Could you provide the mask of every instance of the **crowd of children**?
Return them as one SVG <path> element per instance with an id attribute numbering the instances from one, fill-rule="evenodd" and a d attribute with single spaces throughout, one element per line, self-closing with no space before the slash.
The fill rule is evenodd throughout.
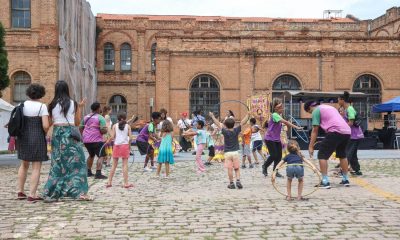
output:
<path id="1" fill-rule="evenodd" d="M 272 170 L 279 169 L 283 164 L 287 164 L 286 170 L 287 184 L 287 200 L 292 200 L 291 187 L 293 178 L 298 178 L 298 200 L 306 200 L 301 196 L 304 184 L 304 171 L 303 164 L 307 164 L 314 170 L 314 165 L 301 155 L 299 145 L 293 140 L 287 141 L 287 128 L 301 129 L 301 127 L 293 124 L 282 117 L 284 107 L 282 101 L 278 99 L 274 99 L 270 118 L 258 124 L 256 119 L 249 112 L 238 125 L 235 120 L 234 114 L 230 109 L 222 122 L 210 111 L 208 122 L 199 111 L 192 113 L 192 119 L 187 118 L 188 113 L 182 113 L 177 125 L 179 129 L 179 143 L 183 145 L 181 149 L 174 137 L 174 125 L 172 119 L 168 117 L 165 109 L 151 114 L 151 121 L 141 126 L 139 133 L 136 139 L 136 145 L 140 154 L 145 156 L 143 171 L 148 172 L 156 171 L 156 176 L 166 178 L 170 177 L 170 166 L 175 163 L 174 157 L 176 148 L 182 151 L 195 150 L 195 164 L 197 174 L 204 174 L 207 166 L 211 166 L 215 162 L 223 162 L 227 172 L 229 182 L 228 189 L 242 189 L 243 185 L 240 178 L 240 168 L 254 168 L 260 163 L 259 158 L 263 159 L 262 172 L 267 177 L 269 166 L 274 163 Z M 111 167 L 106 188 L 111 187 L 119 159 L 122 159 L 123 187 L 132 189 L 133 185 L 128 180 L 128 159 L 131 154 L 132 136 L 132 129 L 131 124 L 138 120 L 134 116 L 128 120 L 125 112 L 119 112 L 117 122 L 113 124 L 110 116 L 112 111 L 110 107 L 104 106 L 102 114 L 106 122 L 107 131 L 104 135 L 104 145 L 106 156 L 104 163 L 107 167 Z M 320 185 L 324 187 L 329 186 L 324 165 L 322 166 L 323 180 Z M 306 105 L 305 110 L 311 112 L 317 105 Z M 11 138 L 9 150 L 14 151 L 15 140 Z M 209 150 L 207 159 L 203 162 L 202 156 L 205 150 Z M 333 148 L 329 148 L 324 156 L 330 155 Z M 346 174 L 343 181 L 347 186 L 348 179 Z M 284 177 L 277 172 L 272 177 Z M 165 170 L 165 176 L 161 172 L 164 164 Z M 358 167 L 356 174 L 361 174 Z M 354 165 L 359 167 L 358 160 Z M 342 150 L 339 157 L 343 157 Z"/>

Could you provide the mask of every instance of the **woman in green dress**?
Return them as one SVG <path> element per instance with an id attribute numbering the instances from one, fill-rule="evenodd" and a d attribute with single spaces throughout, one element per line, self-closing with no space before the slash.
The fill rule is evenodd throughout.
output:
<path id="1" fill-rule="evenodd" d="M 57 81 L 55 88 L 54 98 L 49 105 L 49 113 L 53 126 L 52 144 L 51 165 L 49 176 L 44 188 L 44 193 L 45 201 L 51 202 L 65 197 L 82 200 L 92 200 L 87 194 L 88 190 L 87 173 L 87 169 L 82 144 L 71 137 L 72 128 L 79 125 L 81 113 L 80 109 L 85 103 L 84 99 L 80 104 L 70 98 L 68 84 L 64 81 Z"/>

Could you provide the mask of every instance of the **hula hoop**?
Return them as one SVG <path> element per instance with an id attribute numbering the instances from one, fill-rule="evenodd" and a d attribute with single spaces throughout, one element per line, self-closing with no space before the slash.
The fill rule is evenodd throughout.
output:
<path id="1" fill-rule="evenodd" d="M 104 143 L 100 149 L 99 152 L 98 156 L 101 156 L 102 151 L 107 144 L 108 143 Z"/>
<path id="2" fill-rule="evenodd" d="M 238 100 L 225 100 L 227 101 L 223 101 L 214 105 L 214 107 L 215 107 L 224 103 L 230 102 L 234 102 L 239 103 L 246 107 L 247 111 L 249 111 L 249 107 L 244 103 Z"/>
<path id="3" fill-rule="evenodd" d="M 286 164 L 285 162 L 285 164 L 274 170 L 271 177 L 271 182 L 275 190 L 280 194 L 284 196 L 287 196 L 287 194 L 280 191 L 278 187 L 277 188 L 275 180 L 277 172 L 277 171 L 285 167 L 292 166 L 305 166 L 313 171 L 317 175 L 319 179 L 318 183 L 320 183 L 322 180 L 321 176 L 319 173 L 312 169 L 312 167 L 307 164 L 303 163 L 304 164 Z M 318 190 L 319 189 L 318 187 L 314 187 L 313 191 L 303 194 L 303 196 L 308 196 L 312 194 Z"/>
<path id="4" fill-rule="evenodd" d="M 309 143 L 309 139 L 307 135 L 304 131 L 304 130 L 302 131 L 304 136 L 304 139 L 301 135 L 297 130 L 293 128 L 292 130 L 294 130 L 294 131 L 298 137 L 306 143 Z M 290 119 L 295 122 L 297 126 L 300 126 L 300 124 L 293 116 L 289 115 Z"/>

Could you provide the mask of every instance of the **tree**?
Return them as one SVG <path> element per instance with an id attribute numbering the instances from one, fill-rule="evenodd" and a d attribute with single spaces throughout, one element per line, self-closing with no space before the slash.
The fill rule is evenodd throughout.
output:
<path id="1" fill-rule="evenodd" d="M 9 86 L 10 80 L 8 74 L 7 76 L 8 70 L 8 65 L 7 52 L 5 49 L 5 43 L 4 39 L 5 35 L 5 30 L 3 27 L 2 23 L 0 21 L 0 98 L 1 96 L 1 91 L 5 89 Z"/>

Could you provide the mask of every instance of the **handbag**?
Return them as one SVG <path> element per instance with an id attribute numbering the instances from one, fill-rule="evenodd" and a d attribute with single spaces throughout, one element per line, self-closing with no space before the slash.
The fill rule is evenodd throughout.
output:
<path id="1" fill-rule="evenodd" d="M 71 131 L 71 132 L 69 137 L 77 141 L 77 142 L 81 142 L 82 140 L 82 136 L 79 130 L 76 126 L 72 126 L 69 122 L 67 118 L 65 116 L 66 121 L 67 120 L 69 127 L 70 125 Z"/>

